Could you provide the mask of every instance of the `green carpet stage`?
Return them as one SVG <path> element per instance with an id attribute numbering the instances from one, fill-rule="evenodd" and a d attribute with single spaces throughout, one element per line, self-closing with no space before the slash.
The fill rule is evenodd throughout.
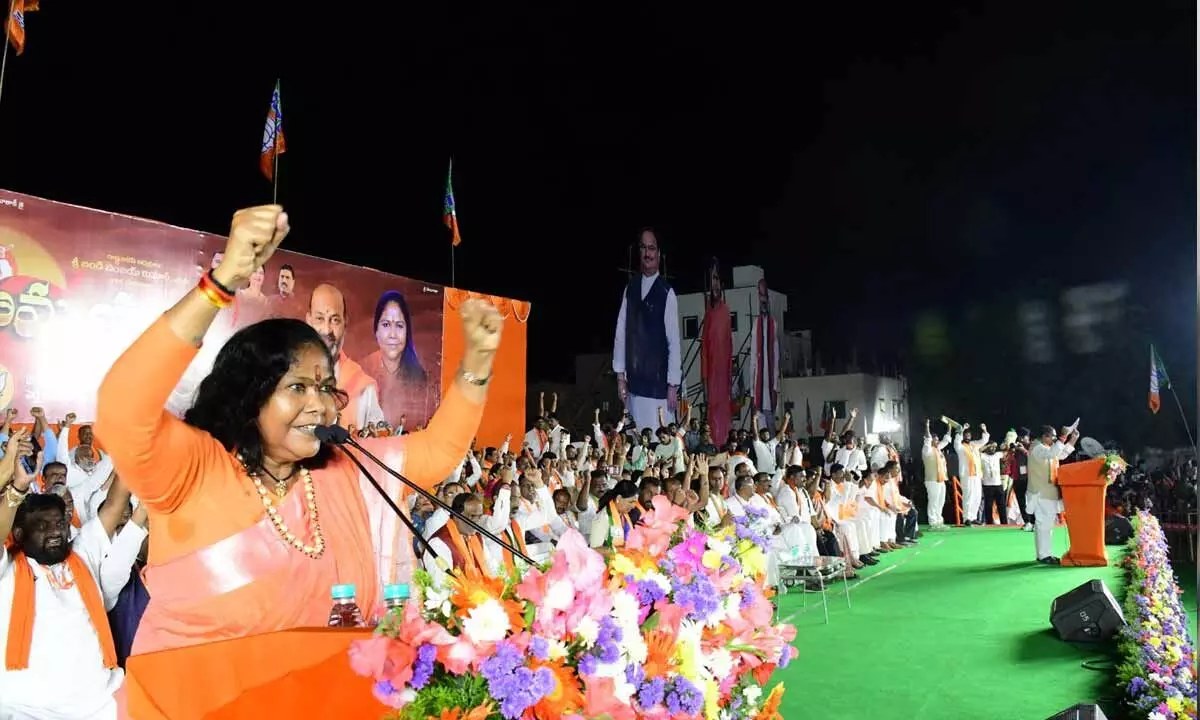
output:
<path id="1" fill-rule="evenodd" d="M 918 546 L 881 556 L 881 564 L 863 570 L 849 588 L 852 607 L 848 609 L 840 581 L 828 591 L 829 623 L 824 623 L 819 594 L 791 591 L 780 599 L 780 617 L 791 617 L 797 628 L 798 659 L 776 676 L 788 687 L 780 710 L 784 718 L 911 720 L 1042 720 L 1078 702 L 1095 702 L 1103 695 L 1112 695 L 1111 674 L 1081 667 L 1103 653 L 1059 641 L 1048 621 L 1051 600 L 1094 577 L 1102 579 L 1120 603 L 1125 589 L 1120 568 L 1072 568 L 1039 566 L 1033 562 L 1033 534 L 1010 528 L 965 528 L 925 534 Z M 1066 528 L 1057 529 L 1055 539 L 1056 553 L 1066 552 Z M 1110 560 L 1117 561 L 1125 549 L 1108 547 Z"/>

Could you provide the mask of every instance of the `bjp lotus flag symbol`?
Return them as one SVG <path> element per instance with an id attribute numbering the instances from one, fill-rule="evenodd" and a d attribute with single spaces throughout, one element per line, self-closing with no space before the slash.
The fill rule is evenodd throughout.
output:
<path id="1" fill-rule="evenodd" d="M 9 41 L 15 49 L 17 55 L 19 56 L 23 53 L 25 44 L 25 18 L 28 13 L 38 10 L 38 0 L 11 0 L 10 11 L 9 15 L 5 22 L 6 33 Z"/>
<path id="2" fill-rule="evenodd" d="M 287 151 L 282 126 L 280 87 L 278 79 L 272 95 L 269 111 L 266 121 L 260 155 L 260 169 L 268 180 L 274 180 L 276 159 L 280 155 Z"/>

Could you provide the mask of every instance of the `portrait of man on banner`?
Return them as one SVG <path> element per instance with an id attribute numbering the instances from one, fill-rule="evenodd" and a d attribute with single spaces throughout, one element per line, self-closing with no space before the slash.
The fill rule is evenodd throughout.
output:
<path id="1" fill-rule="evenodd" d="M 765 278 L 758 281 L 759 312 L 754 321 L 751 342 L 751 357 L 753 372 L 751 394 L 761 427 L 774 427 L 775 415 L 778 407 L 781 383 L 780 350 L 778 331 L 775 319 L 771 313 L 769 290 Z"/>
<path id="2" fill-rule="evenodd" d="M 618 391 L 627 412 L 639 428 L 657 428 L 659 408 L 663 410 L 666 417 L 673 419 L 677 408 L 679 386 L 681 379 L 680 329 L 676 293 L 659 274 L 661 256 L 658 236 L 652 228 L 646 228 L 641 231 L 639 240 L 640 274 L 630 276 L 620 307 L 614 341 L 613 368 L 618 380 Z"/>
<path id="3" fill-rule="evenodd" d="M 704 382 L 707 410 L 706 414 L 712 437 L 721 442 L 727 437 L 732 421 L 732 377 L 733 371 L 732 324 L 730 310 L 725 300 L 718 259 L 714 257 L 710 263 L 706 279 L 707 290 L 701 338 L 701 374 Z"/>

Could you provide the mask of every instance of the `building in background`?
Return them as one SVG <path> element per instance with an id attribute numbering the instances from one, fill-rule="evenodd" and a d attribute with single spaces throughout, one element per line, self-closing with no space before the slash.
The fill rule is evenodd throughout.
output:
<path id="1" fill-rule="evenodd" d="M 827 374 L 815 360 L 812 333 L 808 330 L 785 330 L 780 337 L 780 364 L 783 377 L 780 402 L 782 409 L 793 412 L 793 428 L 800 437 L 806 435 L 806 410 L 811 407 L 814 437 L 824 434 L 820 426 L 824 403 L 832 403 L 840 418 L 845 418 L 852 407 L 860 408 L 860 418 L 855 427 L 860 434 L 888 433 L 899 446 L 908 448 L 907 382 L 902 376 L 894 377 L 860 372 L 853 361 L 843 374 Z M 725 298 L 732 317 L 735 410 L 734 427 L 749 426 L 748 401 L 738 402 L 747 397 L 753 380 L 753 369 L 749 358 L 753 324 L 758 314 L 757 282 L 765 275 L 759 266 L 738 266 L 733 268 L 732 284 L 725 288 Z M 699 357 L 701 330 L 705 309 L 705 292 L 678 294 L 682 344 L 684 397 L 697 409 L 697 416 L 703 415 L 706 405 Z M 770 289 L 770 306 L 778 328 L 785 328 L 784 317 L 790 301 L 785 294 Z"/>
<path id="2" fill-rule="evenodd" d="M 813 435 L 822 435 L 824 431 L 820 425 L 823 412 L 827 405 L 837 413 L 839 429 L 852 409 L 858 408 L 860 413 L 854 428 L 859 435 L 868 434 L 868 442 L 874 443 L 878 434 L 888 434 L 900 448 L 912 450 L 909 442 L 908 391 L 907 380 L 903 377 L 888 377 L 857 372 L 853 373 L 796 377 L 785 377 L 783 381 L 784 403 L 790 403 L 794 426 L 799 436 L 805 435 L 806 408 L 811 408 L 813 419 Z"/>

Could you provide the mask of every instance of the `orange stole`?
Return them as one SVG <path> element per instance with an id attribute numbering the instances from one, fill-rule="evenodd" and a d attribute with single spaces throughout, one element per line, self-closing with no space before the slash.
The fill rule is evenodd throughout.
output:
<path id="1" fill-rule="evenodd" d="M 344 427 L 357 423 L 358 413 L 358 398 L 365 389 L 374 384 L 373 378 L 365 372 L 359 364 L 351 359 L 343 352 L 339 354 L 337 367 L 339 387 L 347 393 L 349 401 L 346 407 L 341 412 L 341 421 Z"/>
<path id="2" fill-rule="evenodd" d="M 15 551 L 12 557 L 15 579 L 13 601 L 5 655 L 5 664 L 7 671 L 27 670 L 32 643 L 35 620 L 35 576 L 23 552 Z M 75 586 L 82 598 L 93 628 L 97 634 L 105 667 L 111 669 L 117 667 L 117 657 L 114 643 L 103 602 L 97 583 L 81 557 L 72 550 L 66 562 L 75 582 Z"/>
<path id="3" fill-rule="evenodd" d="M 529 555 L 524 538 L 524 533 L 521 529 L 516 519 L 510 521 L 511 533 L 515 545 L 523 554 Z M 506 548 L 502 548 L 503 552 L 503 560 L 506 568 L 511 572 L 515 572 L 514 558 L 512 553 Z"/>
<path id="4" fill-rule="evenodd" d="M 469 574 L 476 573 L 482 576 L 492 576 L 487 565 L 481 540 L 477 534 L 473 534 L 464 539 L 457 527 L 452 517 L 435 536 L 445 533 L 450 541 L 450 547 L 455 565 L 455 569 L 460 569 Z"/>
<path id="5" fill-rule="evenodd" d="M 964 443 L 962 447 L 964 448 L 964 455 L 967 461 L 968 477 L 974 477 L 979 475 L 978 462 L 979 462 L 976 458 L 976 450 L 968 444 Z"/>

